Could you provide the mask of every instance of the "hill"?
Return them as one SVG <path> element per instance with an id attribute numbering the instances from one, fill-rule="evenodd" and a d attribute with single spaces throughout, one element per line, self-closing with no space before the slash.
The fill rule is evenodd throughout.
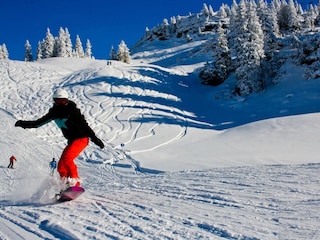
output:
<path id="1" fill-rule="evenodd" d="M 197 45 L 196 41 L 189 44 L 177 46 L 173 43 L 154 51 L 143 48 L 134 54 L 133 61 L 130 65 L 114 62 L 110 65 L 101 60 L 52 58 L 30 63 L 11 61 L 1 61 L 0 68 L 2 78 L 1 132 L 0 148 L 2 152 L 1 168 L 0 235 L 1 239 L 102 239 L 289 239 L 314 239 L 320 236 L 318 225 L 319 217 L 314 210 L 318 202 L 319 140 L 319 79 L 307 81 L 301 79 L 302 67 L 294 66 L 289 59 L 282 69 L 287 73 L 279 84 L 258 94 L 253 94 L 246 98 L 229 96 L 234 79 L 230 79 L 224 84 L 216 88 L 201 85 L 197 77 L 196 69 L 205 62 L 185 57 L 181 65 L 178 59 Z M 102 150 L 91 144 L 77 161 L 82 182 L 87 192 L 76 201 L 63 204 L 52 204 L 51 198 L 57 190 L 57 176 L 50 177 L 48 164 L 52 157 L 58 158 L 65 144 L 60 132 L 52 122 L 38 129 L 26 130 L 13 127 L 16 119 L 35 119 L 45 114 L 52 104 L 52 90 L 59 86 L 63 86 L 83 112 L 89 123 L 106 144 L 106 148 Z M 15 169 L 7 169 L 8 159 L 13 153 L 18 159 Z M 165 51 L 170 57 L 160 59 Z M 153 64 L 155 58 L 162 66 Z"/>
<path id="2" fill-rule="evenodd" d="M 320 99 L 319 94 L 320 86 L 316 68 L 319 56 L 317 52 L 318 33 L 305 31 L 296 36 L 288 35 L 279 39 L 281 48 L 276 51 L 278 62 L 275 68 L 270 68 L 273 78 L 264 90 L 244 97 L 232 94 L 236 84 L 235 74 L 231 73 L 223 83 L 216 87 L 205 86 L 200 83 L 199 71 L 212 60 L 211 40 L 215 38 L 216 16 L 208 19 L 203 11 L 200 20 L 197 15 L 180 18 L 179 32 L 170 32 L 179 35 L 167 38 L 166 30 L 172 30 L 174 25 L 162 24 L 151 31 L 160 38 L 151 38 L 148 32 L 131 50 L 132 64 L 111 61 L 69 58 L 47 58 L 36 62 L 0 61 L 1 90 L 0 125 L 1 136 L 0 145 L 2 156 L 0 167 L 0 239 L 251 239 L 320 239 L 318 208 L 319 202 L 319 169 Z M 49 163 L 53 157 L 58 159 L 66 143 L 59 129 L 52 122 L 37 129 L 23 129 L 13 127 L 17 119 L 32 120 L 43 116 L 52 105 L 52 92 L 58 87 L 63 87 L 77 104 L 94 130 L 107 146 L 102 150 L 91 143 L 76 161 L 85 193 L 75 201 L 57 204 L 52 197 L 60 190 L 58 174 L 50 175 Z M 13 154 L 17 159 L 14 169 L 7 169 L 9 158 Z M 196 23 L 206 23 L 202 28 L 204 34 L 198 34 L 199 27 Z"/>

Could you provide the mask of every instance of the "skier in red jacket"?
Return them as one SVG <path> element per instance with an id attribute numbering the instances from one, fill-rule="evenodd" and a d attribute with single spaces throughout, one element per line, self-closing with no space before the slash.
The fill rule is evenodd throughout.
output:
<path id="1" fill-rule="evenodd" d="M 96 136 L 94 132 L 89 126 L 84 117 L 74 102 L 68 99 L 68 93 L 63 89 L 58 89 L 53 93 L 54 104 L 47 114 L 35 121 L 26 121 L 18 120 L 15 124 L 15 126 L 25 128 L 37 128 L 53 120 L 62 131 L 63 135 L 69 141 L 63 152 L 58 163 L 58 167 L 57 169 L 63 182 L 67 185 L 66 187 L 76 186 L 80 186 L 80 185 L 77 167 L 74 161 L 89 143 L 89 139 L 101 148 L 105 148 L 103 142 Z"/>
<path id="2" fill-rule="evenodd" d="M 10 160 L 10 162 L 8 166 L 8 168 L 13 168 L 14 161 L 17 161 L 15 157 L 12 155 L 9 160 Z"/>

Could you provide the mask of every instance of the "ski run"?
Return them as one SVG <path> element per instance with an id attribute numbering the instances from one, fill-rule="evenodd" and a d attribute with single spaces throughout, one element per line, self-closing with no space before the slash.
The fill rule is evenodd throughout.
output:
<path id="1" fill-rule="evenodd" d="M 170 67 L 160 67 L 139 57 L 129 65 L 113 61 L 111 66 L 103 60 L 69 59 L 56 58 L 27 63 L 16 61 L 0 61 L 1 86 L 0 135 L 1 162 L 0 167 L 0 239 L 235 239 L 253 240 L 258 239 L 320 239 L 319 194 L 320 147 L 319 80 L 301 81 L 301 69 L 288 62 L 284 67 L 291 71 L 290 79 L 283 79 L 281 83 L 259 94 L 254 94 L 247 98 L 229 98 L 224 95 L 231 88 L 232 82 L 216 88 L 201 85 L 193 71 L 200 65 L 192 62 Z M 57 204 L 52 198 L 57 191 L 58 174 L 50 175 L 49 163 L 54 156 L 57 160 L 66 143 L 59 129 L 52 122 L 37 129 L 23 129 L 13 127 L 16 119 L 33 120 L 43 116 L 52 105 L 52 91 L 59 86 L 64 87 L 83 113 L 90 125 L 107 146 L 102 150 L 91 143 L 76 161 L 85 191 L 77 200 Z M 17 158 L 13 169 L 7 168 L 11 154 Z M 186 51 L 181 47 L 179 51 Z"/>

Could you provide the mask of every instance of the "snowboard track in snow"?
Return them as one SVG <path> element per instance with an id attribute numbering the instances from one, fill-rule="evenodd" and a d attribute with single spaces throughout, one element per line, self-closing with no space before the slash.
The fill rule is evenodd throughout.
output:
<path id="1" fill-rule="evenodd" d="M 105 67 L 76 71 L 64 69 L 61 73 L 40 64 L 19 64 L 13 68 L 2 61 L 1 73 L 8 83 L 6 91 L 1 91 L 4 108 L 0 113 L 6 117 L 1 123 L 0 133 L 14 132 L 24 139 L 30 138 L 30 142 L 15 142 L 15 136 L 8 135 L 5 140 L 21 153 L 18 168 L 11 172 L 4 165 L 0 169 L 4 184 L 0 190 L 2 198 L 0 202 L 0 239 L 201 239 L 320 239 L 319 215 L 316 210 L 320 204 L 319 183 L 320 164 L 288 165 L 279 165 L 252 167 L 222 168 L 200 171 L 185 171 L 168 173 L 143 167 L 133 154 L 150 152 L 183 139 L 187 134 L 190 127 L 205 129 L 219 126 L 211 124 L 206 116 L 202 118 L 181 106 L 181 101 L 190 98 L 189 92 L 185 92 L 181 95 L 175 95 L 178 76 L 171 78 L 170 73 L 156 66 L 144 69 L 138 67 L 130 73 L 114 65 L 113 70 L 117 76 L 101 76 L 99 71 Z M 90 145 L 79 158 L 77 162 L 86 192 L 75 201 L 57 204 L 48 200 L 42 202 L 41 197 L 50 196 L 43 190 L 53 182 L 44 172 L 48 169 L 47 162 L 51 152 L 57 154 L 61 152 L 63 139 L 52 126 L 43 127 L 35 130 L 25 131 L 14 129 L 13 122 L 17 119 L 33 119 L 44 114 L 51 105 L 52 88 L 63 86 L 70 90 L 71 96 L 83 112 L 89 123 L 106 144 L 106 148 L 102 150 Z M 185 106 L 191 106 L 192 111 L 198 107 L 189 100 Z M 231 128 L 240 123 L 233 123 L 219 128 Z M 142 76 L 142 71 L 148 71 L 148 75 Z M 156 138 L 163 131 L 168 133 Z M 31 197 L 23 196 L 31 191 Z M 169 86 L 166 90 L 158 85 Z M 12 191 L 23 192 L 22 196 Z M 187 82 L 178 84 L 188 86 Z M 40 176 L 32 176 L 35 172 Z"/>
<path id="2" fill-rule="evenodd" d="M 301 239 L 305 236 L 319 236 L 318 222 L 319 218 L 317 211 L 312 211 L 320 204 L 320 194 L 311 187 L 315 184 L 319 184 L 318 173 L 320 169 L 320 164 L 296 165 L 287 166 L 283 165 L 217 169 L 202 171 L 190 171 L 184 172 L 151 174 L 137 171 L 132 164 L 131 170 L 122 166 L 129 164 L 131 160 L 124 158 L 116 163 L 99 163 L 100 175 L 87 177 L 87 181 L 94 181 L 100 184 L 94 184 L 78 199 L 68 203 L 40 206 L 36 203 L 17 203 L 5 201 L 0 201 L 0 232 L 7 233 L 11 223 L 20 228 L 19 232 L 28 234 L 37 239 L 46 237 L 50 238 L 75 239 L 90 239 L 94 238 L 119 239 L 133 238 L 138 239 L 277 239 L 286 239 L 286 232 L 290 232 L 290 238 Z M 72 223 L 72 227 L 67 229 L 63 227 L 65 222 Z M 241 225 L 242 221 L 252 223 L 247 226 Z M 106 183 L 102 188 L 101 182 Z M 228 212 L 232 213 L 226 216 Z"/>

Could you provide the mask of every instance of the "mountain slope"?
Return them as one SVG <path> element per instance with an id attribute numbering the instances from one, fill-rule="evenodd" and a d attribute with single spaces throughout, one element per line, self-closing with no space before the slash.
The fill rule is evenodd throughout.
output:
<path id="1" fill-rule="evenodd" d="M 246 98 L 230 98 L 229 93 L 233 83 L 232 79 L 216 89 L 200 85 L 194 70 L 203 63 L 192 59 L 182 65 L 176 64 L 172 67 L 157 66 L 142 58 L 134 60 L 131 66 L 114 61 L 110 67 L 105 61 L 55 58 L 31 63 L 8 61 L 0 62 L 0 69 L 3 87 L 0 91 L 2 102 L 0 113 L 1 134 L 0 147 L 3 157 L 1 161 L 0 239 L 217 239 L 315 239 L 319 237 L 319 217 L 314 210 L 319 203 L 318 185 L 319 151 L 320 116 L 318 112 L 319 100 L 319 80 L 303 81 L 299 76 L 301 68 L 294 68 L 289 61 L 284 67 L 292 75 L 266 91 Z M 53 203 L 51 198 L 58 190 L 57 175 L 50 177 L 49 163 L 53 157 L 58 158 L 66 142 L 52 122 L 38 129 L 24 130 L 13 126 L 17 119 L 35 119 L 45 114 L 52 104 L 52 90 L 58 86 L 63 86 L 78 105 L 97 134 L 106 144 L 106 148 L 102 150 L 92 144 L 83 152 L 77 161 L 82 182 L 86 192 L 76 201 L 60 204 Z M 18 158 L 15 169 L 7 169 L 8 160 L 12 153 Z M 177 53 L 184 50 L 171 49 Z"/>

